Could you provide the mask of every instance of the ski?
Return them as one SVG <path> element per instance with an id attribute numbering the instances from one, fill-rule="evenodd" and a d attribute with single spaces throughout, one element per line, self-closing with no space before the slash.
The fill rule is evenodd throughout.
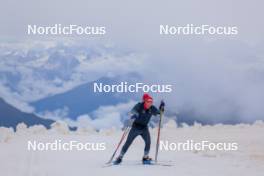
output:
<path id="1" fill-rule="evenodd" d="M 147 165 L 152 166 L 158 166 L 171 167 L 175 165 L 164 163 L 150 163 L 148 164 L 135 164 L 138 165 L 144 165 L 149 166 Z M 117 166 L 120 164 L 108 163 L 110 164 L 106 164 L 102 166 L 104 168 L 113 166 Z M 126 164 L 121 164 L 124 165 Z"/>
<path id="2" fill-rule="evenodd" d="M 103 168 L 110 167 L 116 164 L 113 163 L 107 163 L 102 166 Z"/>
<path id="3" fill-rule="evenodd" d="M 165 166 L 169 167 L 174 166 L 172 164 L 158 163 L 152 163 L 148 164 L 144 164 L 142 165 L 147 165 L 156 166 L 154 165 L 161 166 Z"/>

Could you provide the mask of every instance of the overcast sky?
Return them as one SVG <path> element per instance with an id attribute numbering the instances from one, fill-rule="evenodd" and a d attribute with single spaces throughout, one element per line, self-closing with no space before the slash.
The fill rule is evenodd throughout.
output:
<path id="1" fill-rule="evenodd" d="M 230 25 L 239 27 L 239 39 L 253 43 L 263 40 L 264 22 L 261 18 L 263 17 L 263 9 L 264 3 L 260 0 L 245 1 L 233 0 L 224 0 L 220 1 L 212 0 L 204 0 L 198 1 L 194 0 L 178 1 L 142 1 L 136 0 L 131 2 L 119 1 L 98 1 L 80 0 L 70 1 L 56 0 L 58 1 L 49 0 L 41 1 L 31 0 L 19 1 L 12 0 L 1 2 L 0 19 L 1 26 L 0 31 L 0 36 L 5 38 L 14 37 L 27 37 L 26 32 L 28 24 L 51 25 L 55 23 L 66 24 L 95 25 L 103 25 L 107 26 L 107 35 L 106 39 L 123 44 L 135 44 L 137 46 L 145 44 L 149 46 L 151 43 L 160 41 L 159 30 L 159 24 L 168 24 L 173 25 L 186 24 L 190 23 L 195 24 Z"/>

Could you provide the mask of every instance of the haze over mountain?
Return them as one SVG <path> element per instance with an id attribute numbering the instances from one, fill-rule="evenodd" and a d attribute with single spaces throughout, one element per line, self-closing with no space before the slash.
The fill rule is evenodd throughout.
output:
<path id="1" fill-rule="evenodd" d="M 196 39 L 191 41 L 185 41 L 181 40 L 173 45 L 176 49 L 163 47 L 158 51 L 154 51 L 149 54 L 150 50 L 147 50 L 143 53 L 112 45 L 94 45 L 81 41 L 51 42 L 47 41 L 37 42 L 29 42 L 1 43 L 0 48 L 0 95 L 5 101 L 23 112 L 34 113 L 44 117 L 56 120 L 65 118 L 75 120 L 81 116 L 89 120 L 97 118 L 101 121 L 109 119 L 122 119 L 125 111 L 129 111 L 132 106 L 131 101 L 140 101 L 143 92 L 136 94 L 116 93 L 98 94 L 91 91 L 93 82 L 103 82 L 111 84 L 115 84 L 122 80 L 133 83 L 138 81 L 148 84 L 173 84 L 173 92 L 166 94 L 152 94 L 156 106 L 162 98 L 166 101 L 166 115 L 178 120 L 178 122 L 186 122 L 191 124 L 197 121 L 205 124 L 224 123 L 238 123 L 243 122 L 250 123 L 263 118 L 262 104 L 263 76 L 263 53 L 261 49 L 264 45 L 260 44 L 254 48 L 240 41 L 232 40 L 211 41 L 207 42 Z M 191 52 L 187 52 L 185 48 L 193 45 Z M 121 123 L 117 121 L 113 125 Z M 111 114 L 109 118 L 106 114 Z"/>

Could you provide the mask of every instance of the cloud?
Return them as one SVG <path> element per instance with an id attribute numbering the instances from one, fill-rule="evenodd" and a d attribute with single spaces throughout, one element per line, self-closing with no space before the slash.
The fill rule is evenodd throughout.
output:
<path id="1" fill-rule="evenodd" d="M 115 48 L 114 46 L 106 45 L 93 46 L 81 41 L 70 42 L 66 42 L 56 41 L 57 42 L 41 41 L 28 41 L 13 43 L 0 43 L 0 64 L 1 72 L 0 81 L 1 87 L 4 91 L 1 92 L 1 97 L 9 100 L 9 102 L 24 111 L 30 110 L 25 105 L 30 102 L 36 101 L 43 98 L 68 91 L 82 84 L 96 80 L 104 76 L 117 76 L 132 72 L 141 72 L 145 57 L 144 55 L 136 52 Z"/>
<path id="2" fill-rule="evenodd" d="M 123 126 L 123 122 L 124 120 L 129 118 L 128 113 L 133 107 L 134 106 L 136 102 L 132 101 L 129 101 L 131 102 L 118 104 L 115 106 L 104 106 L 100 107 L 96 110 L 90 115 L 85 114 L 78 117 L 76 122 L 75 123 L 76 126 L 85 126 L 83 125 L 91 126 L 96 129 L 102 129 L 115 127 L 120 128 Z"/>
<path id="3" fill-rule="evenodd" d="M 20 110 L 24 112 L 30 113 L 34 112 L 34 107 L 30 106 L 28 103 L 24 102 L 23 101 L 19 99 L 19 95 L 16 95 L 18 94 L 12 92 L 11 90 L 4 86 L 0 84 L 0 97 L 3 97 L 6 102 L 11 105 L 12 105 Z"/>
<path id="4" fill-rule="evenodd" d="M 264 89 L 264 81 L 263 77 L 264 73 L 264 58 L 256 52 L 256 48 L 238 40 L 220 40 L 208 41 L 202 40 L 180 41 L 173 41 L 174 47 L 159 49 L 160 54 L 154 51 L 151 58 L 152 68 L 147 71 L 143 80 L 155 81 L 162 83 L 172 83 L 174 88 L 171 94 L 156 95 L 157 98 L 164 98 L 167 103 L 167 108 L 174 112 L 191 112 L 199 120 L 214 122 L 226 122 L 230 121 L 237 122 L 251 122 L 258 119 L 264 119 L 264 114 L 261 107 L 264 103 L 264 94 L 262 90 Z M 161 70 L 158 72 L 155 70 Z"/>
<path id="5" fill-rule="evenodd" d="M 41 117 L 54 120 L 57 121 L 62 121 L 66 122 L 69 126 L 75 126 L 83 128 L 87 127 L 91 127 L 95 129 L 104 129 L 113 128 L 111 127 L 119 128 L 123 127 L 123 122 L 129 118 L 128 113 L 133 107 L 134 106 L 136 102 L 132 101 L 130 101 L 126 103 L 121 103 L 114 106 L 112 105 L 106 106 L 102 106 L 97 109 L 89 114 L 85 114 L 78 116 L 76 120 L 72 120 L 72 119 L 68 117 L 69 108 L 67 107 L 66 107 L 52 111 L 45 111 L 37 114 Z"/>
<path id="6" fill-rule="evenodd" d="M 102 45 L 96 46 L 88 46 L 81 42 L 77 44 L 73 41 L 64 46 L 57 42 L 54 46 L 50 43 L 43 49 L 34 42 L 36 46 L 31 49 L 25 46 L 20 53 L 20 44 L 14 46 L 15 49 L 10 49 L 11 45 L 6 45 L 2 51 L 7 51 L 8 55 L 14 56 L 6 60 L 3 53 L 0 66 L 4 72 L 20 76 L 17 83 L 8 77 L 1 76 L 1 96 L 8 100 L 12 104 L 21 109 L 32 112 L 34 109 L 26 104 L 28 102 L 33 101 L 70 90 L 77 86 L 96 79 L 106 75 L 111 76 L 122 75 L 126 73 L 133 72 L 139 73 L 145 83 L 173 84 L 173 92 L 169 94 L 153 94 L 157 103 L 160 99 L 164 99 L 167 103 L 167 109 L 172 112 L 193 112 L 200 120 L 211 121 L 228 121 L 233 119 L 246 122 L 258 119 L 263 119 L 262 105 L 264 98 L 263 90 L 264 86 L 263 79 L 264 71 L 263 54 L 261 49 L 264 45 L 252 46 L 239 40 L 232 40 L 228 39 L 220 40 L 205 40 L 197 38 L 193 40 L 180 39 L 167 42 L 163 41 L 159 50 L 153 50 L 147 47 L 145 52 L 140 52 L 123 49 L 115 46 L 106 46 Z M 119 112 L 109 108 L 102 108 L 92 114 L 99 119 L 90 121 L 95 126 L 104 126 L 103 122 L 109 119 L 108 125 L 120 125 L 117 119 L 122 117 Z M 48 62 L 51 66 L 53 62 L 60 63 L 61 67 L 57 68 L 48 67 L 44 69 Z M 69 68 L 63 67 L 65 59 L 69 63 L 78 63 Z M 53 58 L 49 56 L 55 53 L 63 59 Z M 108 116 L 99 113 L 109 109 Z M 27 57 L 31 52 L 35 53 L 31 59 Z M 24 63 L 18 62 L 21 59 L 26 59 Z M 56 114 L 49 114 L 56 117 Z M 109 122 L 113 119 L 113 123 Z"/>
<path id="7" fill-rule="evenodd" d="M 62 109 L 57 109 L 53 111 L 46 111 L 38 113 L 39 116 L 44 118 L 51 119 L 56 121 L 61 120 L 69 119 L 68 115 L 69 111 L 69 108 L 65 106 L 66 107 L 60 108 Z"/>

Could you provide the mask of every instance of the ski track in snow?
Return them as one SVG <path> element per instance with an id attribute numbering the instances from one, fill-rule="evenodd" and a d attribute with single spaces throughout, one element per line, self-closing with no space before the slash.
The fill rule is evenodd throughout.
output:
<path id="1" fill-rule="evenodd" d="M 8 176 L 57 176 L 61 175 L 66 176 L 76 175 L 81 176 L 97 175 L 114 176 L 125 175 L 142 176 L 150 175 L 154 176 L 159 175 L 173 176 L 177 175 L 182 176 L 237 176 L 249 175 L 256 176 L 263 176 L 264 170 L 264 123 L 251 125 L 236 125 L 196 126 L 180 128 L 170 127 L 163 128 L 161 132 L 161 139 L 173 142 L 185 141 L 191 139 L 198 141 L 207 140 L 216 142 L 223 141 L 229 141 L 238 142 L 238 151 L 230 151 L 226 152 L 220 151 L 159 151 L 159 162 L 174 165 L 169 167 L 157 165 L 142 165 L 141 161 L 144 145 L 143 141 L 139 136 L 129 149 L 122 164 L 117 166 L 103 167 L 110 157 L 122 133 L 121 131 L 111 130 L 106 130 L 98 133 L 89 131 L 85 132 L 71 132 L 59 130 L 47 130 L 33 131 L 29 129 L 21 130 L 15 133 L 8 133 L 0 128 L 0 153 L 1 163 L 0 165 L 1 175 Z M 106 150 L 102 151 L 27 151 L 27 141 L 34 139 L 39 141 L 52 142 L 57 139 L 64 141 L 75 140 L 81 142 L 106 142 Z M 154 157 L 156 134 L 156 129 L 151 130 L 152 141 L 151 156 Z"/>

